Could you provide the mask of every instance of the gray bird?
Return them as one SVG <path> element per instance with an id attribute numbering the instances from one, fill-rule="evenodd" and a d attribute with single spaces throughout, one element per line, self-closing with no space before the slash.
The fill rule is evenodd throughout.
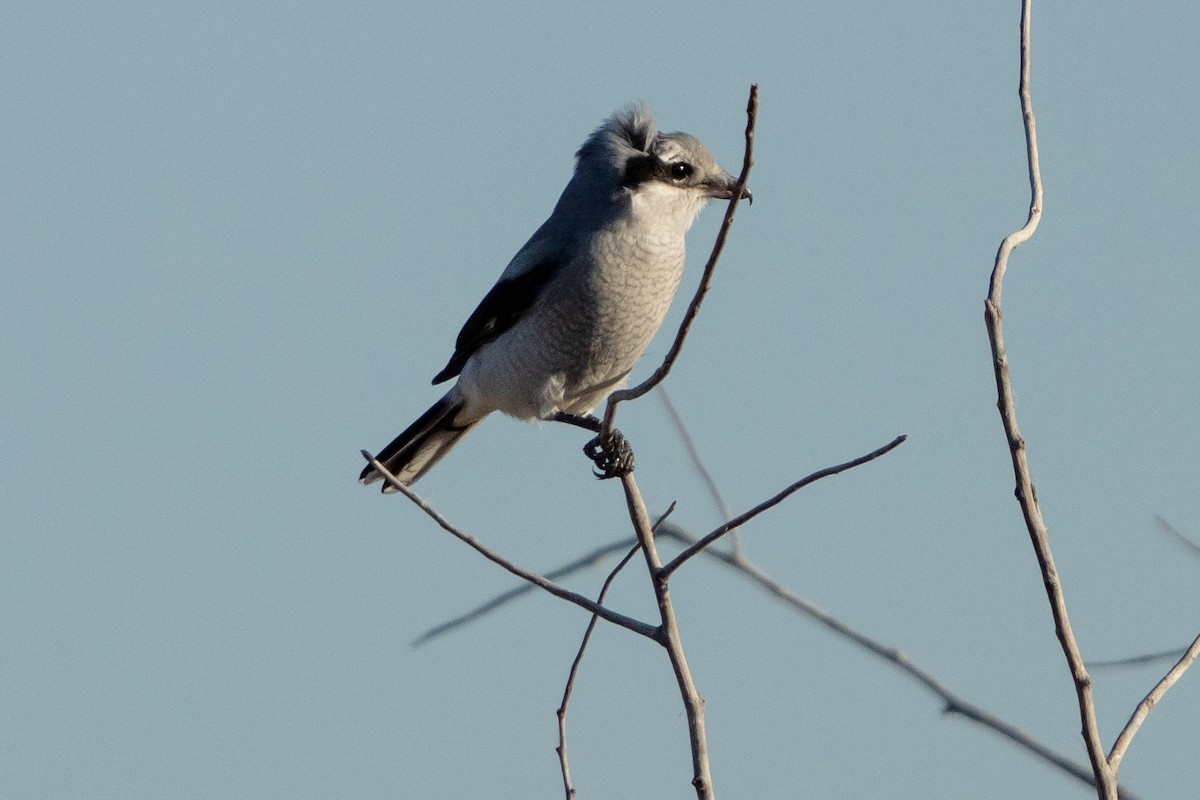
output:
<path id="1" fill-rule="evenodd" d="M 548 219 L 518 252 L 462 328 L 448 364 L 432 379 L 435 385 L 458 376 L 457 384 L 376 456 L 401 483 L 412 485 L 485 417 L 496 410 L 520 419 L 562 421 L 599 432 L 599 422 L 590 412 L 624 381 L 660 326 L 681 280 L 685 257 L 685 234 L 710 198 L 732 199 L 737 181 L 717 164 L 703 144 L 687 133 L 659 133 L 649 109 L 639 105 L 620 110 L 602 124 L 577 151 L 575 172 Z M 611 448 L 594 441 L 586 448 L 608 478 L 632 467 L 631 457 L 600 453 Z M 359 477 L 367 485 L 383 477 L 369 464 Z"/>

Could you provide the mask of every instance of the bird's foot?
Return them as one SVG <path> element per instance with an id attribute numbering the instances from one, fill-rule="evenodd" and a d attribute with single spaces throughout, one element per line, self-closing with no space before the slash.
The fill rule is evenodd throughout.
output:
<path id="1" fill-rule="evenodd" d="M 598 479 L 607 479 L 624 476 L 633 472 L 635 463 L 633 450 L 628 441 L 617 429 L 612 429 L 604 442 L 599 435 L 583 446 L 584 454 L 595 463 L 596 467 L 593 472 Z"/>

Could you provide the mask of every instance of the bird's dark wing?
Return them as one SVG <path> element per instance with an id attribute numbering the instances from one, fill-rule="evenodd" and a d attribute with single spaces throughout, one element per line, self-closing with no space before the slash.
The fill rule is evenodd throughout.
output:
<path id="1" fill-rule="evenodd" d="M 495 339 L 511 327 L 530 310 L 553 275 L 557 273 L 561 263 L 558 258 L 549 258 L 538 262 L 526 270 L 512 277 L 502 277 L 491 289 L 465 323 L 456 340 L 456 348 L 445 368 L 434 377 L 432 383 L 437 384 L 459 375 L 466 362 L 479 348 Z"/>

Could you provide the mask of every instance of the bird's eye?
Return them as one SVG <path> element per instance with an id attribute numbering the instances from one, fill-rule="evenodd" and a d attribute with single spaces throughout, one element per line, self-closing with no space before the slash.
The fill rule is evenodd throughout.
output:
<path id="1" fill-rule="evenodd" d="M 680 162 L 671 165 L 670 170 L 671 177 L 675 181 L 682 181 L 693 175 L 694 169 L 690 164 Z"/>

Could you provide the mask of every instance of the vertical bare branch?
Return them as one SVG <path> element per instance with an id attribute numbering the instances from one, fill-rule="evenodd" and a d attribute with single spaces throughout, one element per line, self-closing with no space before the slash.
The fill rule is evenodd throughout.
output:
<path id="1" fill-rule="evenodd" d="M 1030 54 L 1031 0 L 1023 0 L 1020 30 L 1020 70 L 1019 93 L 1026 140 L 1031 199 L 1028 217 L 1024 225 L 1004 239 L 997 253 L 985 307 L 985 317 L 991 345 L 1000 414 L 1006 434 L 1016 481 L 1016 493 L 1042 574 L 1056 628 L 1056 633 L 1073 677 L 1080 713 L 1083 736 L 1101 800 L 1114 800 L 1117 796 L 1116 776 L 1105 757 L 1098 730 L 1091 682 L 1070 624 L 1065 598 L 1049 545 L 1048 534 L 1031 478 L 1027 457 L 1027 447 L 1018 427 L 1010 372 L 1003 339 L 1001 300 L 1004 279 L 1010 252 L 1032 236 L 1040 221 L 1043 207 L 1043 192 L 1030 90 Z"/>
<path id="2" fill-rule="evenodd" d="M 676 677 L 687 716 L 693 764 L 693 783 L 699 800 L 715 800 L 710 771 L 704 717 L 704 702 L 697 691 L 688 667 L 668 589 L 668 578 L 662 574 L 662 563 L 657 551 L 647 511 L 632 473 L 621 477 L 626 503 L 645 557 L 661 618 L 657 640 L 666 650 Z"/>

